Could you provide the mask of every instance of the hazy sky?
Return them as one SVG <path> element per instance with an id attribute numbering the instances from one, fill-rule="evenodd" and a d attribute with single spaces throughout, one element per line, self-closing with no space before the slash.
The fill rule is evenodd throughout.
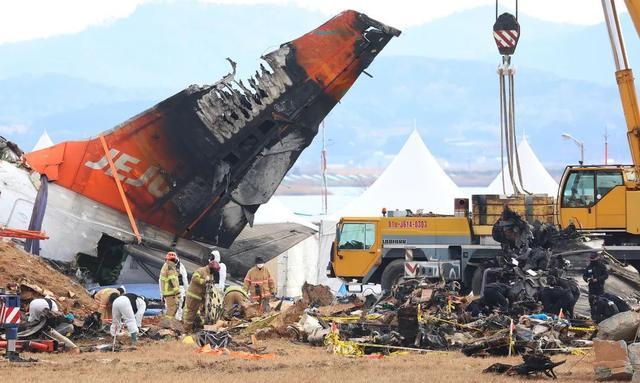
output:
<path id="1" fill-rule="evenodd" d="M 171 1 L 165 0 L 0 0 L 0 44 L 4 43 L 78 32 L 90 26 L 109 22 L 130 15 L 140 4 L 151 1 Z M 408 26 L 419 24 L 460 11 L 474 7 L 495 4 L 494 0 L 200 0 L 213 3 L 229 3 L 252 4 L 263 3 L 298 6 L 330 15 L 349 8 L 361 11 L 375 18 L 384 19 L 385 23 L 402 28 Z M 578 24 L 595 24 L 602 21 L 601 0 L 520 0 L 520 12 L 538 18 L 551 21 Z M 501 7 L 513 7 L 516 0 L 501 0 Z M 624 9 L 624 3 L 620 1 L 619 9 Z"/>

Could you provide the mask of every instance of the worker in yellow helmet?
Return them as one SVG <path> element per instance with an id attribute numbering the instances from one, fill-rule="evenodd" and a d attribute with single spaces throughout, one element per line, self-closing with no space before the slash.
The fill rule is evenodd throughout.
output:
<path id="1" fill-rule="evenodd" d="M 183 316 L 183 323 L 185 332 L 188 333 L 192 332 L 196 316 L 199 309 L 203 306 L 206 289 L 205 283 L 211 280 L 214 284 L 220 280 L 220 265 L 215 260 L 211 260 L 208 265 L 198 268 L 193 274 L 186 295 L 186 303 Z"/>
<path id="2" fill-rule="evenodd" d="M 164 265 L 162 267 L 159 278 L 160 292 L 165 305 L 165 313 L 166 317 L 173 319 L 175 316 L 178 309 L 180 288 L 179 279 L 179 275 L 176 266 L 178 260 L 177 253 L 171 251 L 166 254 Z"/>

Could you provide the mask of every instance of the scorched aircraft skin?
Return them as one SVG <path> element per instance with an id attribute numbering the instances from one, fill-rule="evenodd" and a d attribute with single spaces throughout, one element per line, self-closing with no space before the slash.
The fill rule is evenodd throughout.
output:
<path id="1" fill-rule="evenodd" d="M 246 83 L 236 81 L 232 73 L 213 85 L 189 87 L 109 131 L 102 134 L 105 140 L 142 236 L 168 245 L 186 239 L 228 248 L 247 223 L 252 223 L 253 215 L 260 205 L 267 202 L 300 154 L 312 141 L 321 122 L 390 40 L 401 32 L 354 11 L 345 11 L 316 29 L 264 56 L 270 70 L 263 67 Z M 96 225 L 95 230 L 129 241 L 133 238 L 124 207 L 99 137 L 87 140 L 66 142 L 25 155 L 28 166 L 47 177 L 50 182 L 49 201 L 43 227 L 55 242 L 55 235 L 71 235 L 78 225 L 68 222 L 64 230 L 56 229 L 61 223 L 51 221 L 68 218 Z M 97 238 L 89 238 L 95 247 Z M 80 249 L 69 249 L 73 254 Z"/>

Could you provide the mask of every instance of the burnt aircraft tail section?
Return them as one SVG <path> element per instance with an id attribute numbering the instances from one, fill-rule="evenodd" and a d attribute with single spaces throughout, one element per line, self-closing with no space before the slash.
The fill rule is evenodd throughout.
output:
<path id="1" fill-rule="evenodd" d="M 268 68 L 262 65 L 255 75 L 246 82 L 235 79 L 235 64 L 231 60 L 233 71 L 215 84 L 206 86 L 191 86 L 108 132 L 104 136 L 135 218 L 149 225 L 161 228 L 182 237 L 220 246 L 228 247 L 247 224 L 252 222 L 253 216 L 260 204 L 267 202 L 301 153 L 312 142 L 320 123 L 389 41 L 401 32 L 353 11 L 345 11 L 316 29 L 264 56 Z M 68 142 L 27 154 L 27 161 L 35 170 L 47 174 L 50 180 L 94 200 L 120 211 L 124 210 L 103 148 L 98 138 L 86 141 Z"/>

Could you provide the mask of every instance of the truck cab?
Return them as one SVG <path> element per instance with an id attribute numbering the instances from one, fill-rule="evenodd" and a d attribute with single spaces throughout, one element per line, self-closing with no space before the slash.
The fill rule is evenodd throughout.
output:
<path id="1" fill-rule="evenodd" d="M 635 187 L 636 183 L 634 170 L 632 166 L 615 165 L 611 166 L 570 166 L 566 168 L 561 181 L 560 194 L 558 198 L 559 204 L 559 219 L 561 227 L 566 227 L 572 223 L 578 230 L 588 232 L 605 232 L 610 241 L 616 242 L 616 238 L 621 240 L 629 234 L 640 234 L 640 192 Z"/>
<path id="2" fill-rule="evenodd" d="M 402 277 L 425 277 L 434 279 L 457 280 L 471 288 L 474 272 L 479 266 L 483 258 L 494 258 L 500 246 L 496 244 L 490 245 L 482 245 L 478 236 L 473 234 L 471 220 L 466 216 L 448 216 L 403 214 L 399 217 L 396 213 L 389 216 L 373 217 L 344 217 L 337 223 L 335 239 L 332 246 L 331 259 L 328 269 L 330 277 L 339 277 L 349 282 L 382 284 L 383 289 L 388 289 Z"/>

